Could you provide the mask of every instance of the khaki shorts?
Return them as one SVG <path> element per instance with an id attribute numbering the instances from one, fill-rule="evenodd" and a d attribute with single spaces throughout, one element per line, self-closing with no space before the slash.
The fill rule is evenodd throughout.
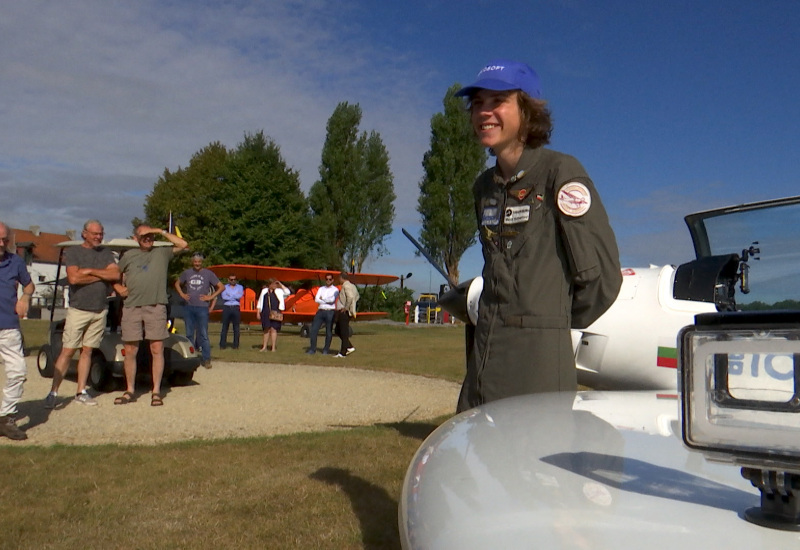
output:
<path id="1" fill-rule="evenodd" d="M 106 324 L 107 311 L 97 312 L 86 311 L 74 308 L 69 308 L 67 312 L 63 335 L 62 336 L 62 347 L 70 349 L 79 349 L 83 347 L 90 348 L 99 348 Z"/>
<path id="2" fill-rule="evenodd" d="M 122 332 L 122 338 L 124 342 L 137 342 L 143 339 L 158 341 L 168 339 L 166 305 L 159 304 L 155 305 L 132 307 L 123 307 L 123 311 L 121 324 Z"/>

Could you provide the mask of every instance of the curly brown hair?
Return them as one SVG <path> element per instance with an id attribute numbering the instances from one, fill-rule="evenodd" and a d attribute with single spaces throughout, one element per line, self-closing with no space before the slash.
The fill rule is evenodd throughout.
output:
<path id="1" fill-rule="evenodd" d="M 519 136 L 521 141 L 525 142 L 528 147 L 533 148 L 537 148 L 549 143 L 553 128 L 551 112 L 546 105 L 546 101 L 533 98 L 524 92 L 518 90 L 517 95 L 518 104 L 522 117 Z"/>

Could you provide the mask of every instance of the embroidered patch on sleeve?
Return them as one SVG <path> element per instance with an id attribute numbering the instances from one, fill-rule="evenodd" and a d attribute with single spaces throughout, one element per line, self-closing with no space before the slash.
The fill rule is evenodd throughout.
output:
<path id="1" fill-rule="evenodd" d="M 565 215 L 573 217 L 578 217 L 587 213 L 591 205 L 591 194 L 587 187 L 583 184 L 578 182 L 569 182 L 562 186 L 558 193 L 557 202 L 559 210 Z"/>

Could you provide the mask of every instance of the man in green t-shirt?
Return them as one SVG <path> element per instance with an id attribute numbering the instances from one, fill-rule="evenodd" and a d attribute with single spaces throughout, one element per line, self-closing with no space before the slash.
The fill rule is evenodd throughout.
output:
<path id="1" fill-rule="evenodd" d="M 163 406 L 163 397 L 159 391 L 164 368 L 163 342 L 169 335 L 167 328 L 167 278 L 169 262 L 175 254 L 184 250 L 189 246 L 185 240 L 162 229 L 153 228 L 146 225 L 139 225 L 135 231 L 134 239 L 138 242 L 139 248 L 125 252 L 118 263 L 122 275 L 122 284 L 115 285 L 115 289 L 124 300 L 121 327 L 125 353 L 124 368 L 127 388 L 123 395 L 114 400 L 114 404 L 127 404 L 134 400 L 135 379 L 137 366 L 136 360 L 140 340 L 148 340 L 152 358 L 152 385 L 151 406 Z M 173 247 L 154 247 L 156 234 L 162 235 L 172 243 Z"/>

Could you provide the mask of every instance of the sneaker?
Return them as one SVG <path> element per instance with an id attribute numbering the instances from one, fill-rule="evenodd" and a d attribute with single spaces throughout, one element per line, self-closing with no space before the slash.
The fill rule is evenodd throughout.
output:
<path id="1" fill-rule="evenodd" d="M 305 352 L 307 353 L 306 354 L 312 355 L 316 353 L 316 351 L 314 350 L 309 350 Z"/>
<path id="2" fill-rule="evenodd" d="M 16 426 L 16 421 L 14 417 L 10 415 L 0 417 L 0 435 L 3 435 L 13 440 L 25 440 L 28 438 L 26 434 Z"/>
<path id="3" fill-rule="evenodd" d="M 80 393 L 75 396 L 75 402 L 86 405 L 91 406 L 95 406 L 98 404 L 96 400 L 90 396 L 86 391 Z"/>
<path id="4" fill-rule="evenodd" d="M 47 409 L 54 409 L 56 405 L 57 399 L 57 394 L 55 394 L 51 392 L 52 393 L 48 393 L 48 394 L 44 400 L 44 408 Z"/>
<path id="5" fill-rule="evenodd" d="M 343 358 L 346 356 L 344 355 L 340 353 L 339 353 L 334 356 L 336 358 Z"/>
<path id="6" fill-rule="evenodd" d="M 354 347 L 349 347 L 348 349 L 347 347 L 346 355 L 350 355 L 352 353 L 356 351 L 356 348 Z"/>
<path id="7" fill-rule="evenodd" d="M 207 369 L 211 369 L 212 368 L 212 364 L 210 360 L 205 360 L 201 363 L 203 367 Z"/>

